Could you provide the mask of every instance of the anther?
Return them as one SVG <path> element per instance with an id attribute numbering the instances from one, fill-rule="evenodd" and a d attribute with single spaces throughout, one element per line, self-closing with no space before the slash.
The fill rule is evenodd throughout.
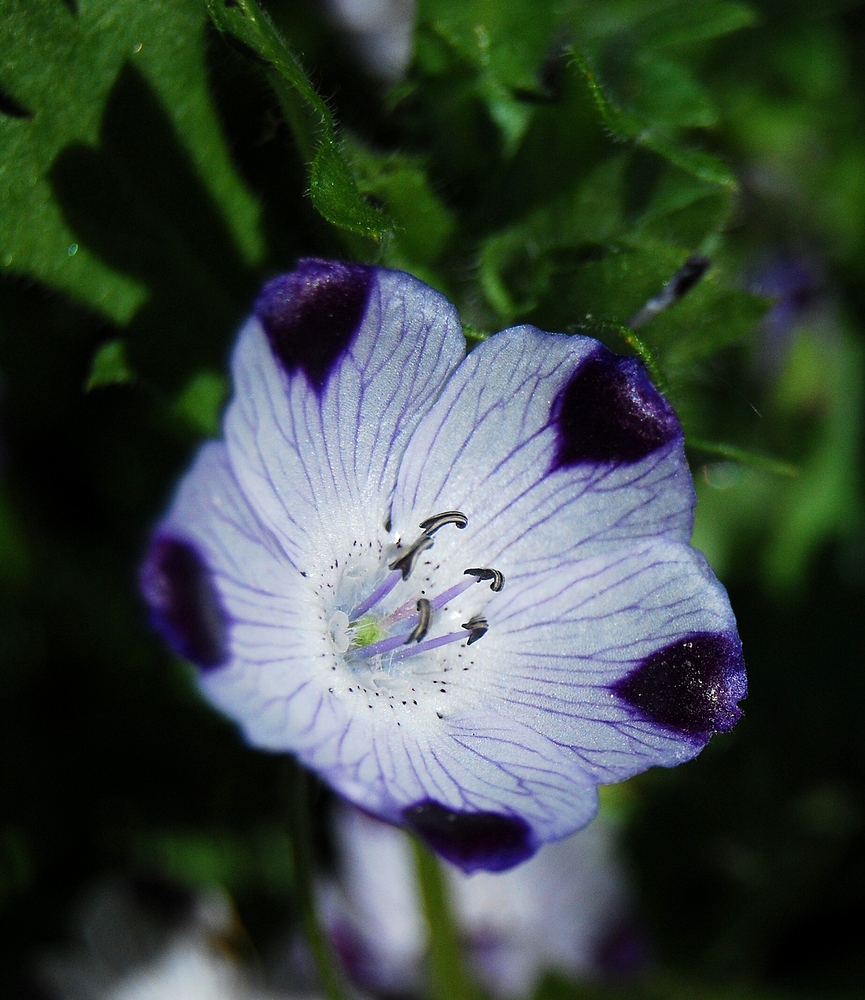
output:
<path id="1" fill-rule="evenodd" d="M 498 592 L 502 590 L 504 585 L 505 579 L 503 574 L 498 570 L 491 568 L 469 568 L 464 571 L 464 575 L 471 575 L 477 577 L 478 581 L 491 580 L 490 589 L 494 592 Z"/>
<path id="2" fill-rule="evenodd" d="M 423 639 L 427 632 L 431 623 L 432 613 L 430 601 L 424 598 L 420 598 L 417 602 L 418 622 L 405 641 L 408 644 L 414 642 L 419 642 Z"/>
<path id="3" fill-rule="evenodd" d="M 435 515 L 422 521 L 419 526 L 427 535 L 431 535 L 440 528 L 448 524 L 454 524 L 458 529 L 463 529 L 467 526 L 468 520 L 466 516 L 462 512 L 455 510 L 449 510 Z"/>
<path id="4" fill-rule="evenodd" d="M 407 580 L 414 567 L 416 560 L 421 553 L 432 546 L 434 540 L 427 534 L 422 534 L 404 553 L 388 565 L 391 570 L 399 570 L 402 574 L 402 579 Z"/>
<path id="5" fill-rule="evenodd" d="M 487 620 L 481 615 L 475 615 L 468 622 L 461 625 L 462 628 L 467 630 L 471 633 L 466 645 L 470 645 L 479 640 L 488 630 L 489 626 Z"/>

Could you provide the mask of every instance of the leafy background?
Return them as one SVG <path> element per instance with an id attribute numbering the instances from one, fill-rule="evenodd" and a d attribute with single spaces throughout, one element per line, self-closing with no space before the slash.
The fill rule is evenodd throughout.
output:
<path id="1" fill-rule="evenodd" d="M 136 569 L 150 527 L 201 438 L 217 432 L 230 342 L 261 282 L 310 254 L 402 266 L 446 292 L 459 306 L 471 342 L 516 321 L 598 336 L 618 351 L 639 353 L 682 414 L 700 498 L 696 539 L 730 589 L 750 666 L 751 690 L 743 722 L 690 765 L 634 779 L 615 798 L 654 962 L 647 980 L 628 989 L 645 997 L 854 997 L 865 975 L 865 832 L 863 635 L 862 382 L 865 305 L 865 10 L 859 3 L 702 0 L 419 0 L 413 60 L 404 78 L 389 87 L 370 76 L 318 4 L 269 0 L 270 22 L 250 0 L 0 0 L 0 647 L 2 654 L 0 833 L 0 994 L 21 996 L 37 955 L 70 939 L 76 905 L 89 885 L 114 872 L 158 872 L 189 886 L 223 885 L 231 894 L 250 942 L 260 951 L 294 919 L 284 762 L 243 747 L 232 727 L 201 703 L 189 673 L 149 634 L 136 593 Z M 639 312 L 693 255 L 710 258 L 708 274 L 676 304 L 646 320 Z M 545 1000 L 584 996 L 589 988 L 550 979 L 540 989 Z"/>

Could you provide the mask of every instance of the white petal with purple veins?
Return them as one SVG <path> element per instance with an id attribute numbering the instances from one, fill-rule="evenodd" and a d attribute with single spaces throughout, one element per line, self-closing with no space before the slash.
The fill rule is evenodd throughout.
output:
<path id="1" fill-rule="evenodd" d="M 329 564 L 355 542 L 379 536 L 388 511 L 399 462 L 410 435 L 463 356 L 465 348 L 457 313 L 443 296 L 407 275 L 375 269 L 344 269 L 368 272 L 365 303 L 356 329 L 335 331 L 340 335 L 330 358 L 315 358 L 317 379 L 303 368 L 303 354 L 295 371 L 287 371 L 258 317 L 249 321 L 241 333 L 232 362 L 235 395 L 226 415 L 225 430 L 231 462 L 240 485 L 271 529 L 282 539 L 286 552 L 299 568 L 307 570 Z M 328 336 L 329 303 L 326 299 L 316 320 L 325 329 L 318 336 Z"/>
<path id="2" fill-rule="evenodd" d="M 475 565 L 494 565 L 507 575 L 517 568 L 553 566 L 662 534 L 687 542 L 692 528 L 694 493 L 679 436 L 635 463 L 591 462 L 555 468 L 562 431 L 556 418 L 557 405 L 570 382 L 600 346 L 588 338 L 546 334 L 530 326 L 508 329 L 483 343 L 466 358 L 415 433 L 401 465 L 394 505 L 394 525 L 412 524 L 420 511 L 458 508 L 470 519 L 466 532 L 445 541 Z M 608 402 L 610 423 L 616 421 L 615 399 Z"/>

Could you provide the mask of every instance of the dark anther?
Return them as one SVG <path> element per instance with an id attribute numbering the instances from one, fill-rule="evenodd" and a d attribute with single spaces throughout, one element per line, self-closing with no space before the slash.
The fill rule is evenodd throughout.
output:
<path id="1" fill-rule="evenodd" d="M 463 623 L 461 627 L 469 631 L 470 636 L 466 645 L 470 645 L 479 640 L 488 630 L 489 626 L 487 620 L 481 615 L 475 615 L 467 623 Z"/>
<path id="2" fill-rule="evenodd" d="M 498 570 L 491 568 L 469 568 L 464 571 L 464 575 L 472 575 L 477 577 L 478 581 L 491 580 L 490 589 L 494 592 L 498 592 L 502 590 L 504 585 L 505 579 L 503 574 Z"/>
<path id="3" fill-rule="evenodd" d="M 467 525 L 468 521 L 466 516 L 461 511 L 449 510 L 432 516 L 421 522 L 419 526 L 427 535 L 431 535 L 440 528 L 448 524 L 453 524 L 460 529 L 464 529 Z"/>
<path id="4" fill-rule="evenodd" d="M 427 534 L 423 534 L 400 556 L 388 565 L 391 570 L 399 570 L 402 574 L 403 580 L 407 580 L 413 569 L 418 556 L 424 551 L 432 546 L 433 540 Z"/>
<path id="5" fill-rule="evenodd" d="M 406 639 L 406 644 L 413 642 L 420 642 L 426 634 L 429 628 L 432 614 L 430 600 L 421 597 L 417 602 L 417 609 L 419 618 L 418 623 Z"/>

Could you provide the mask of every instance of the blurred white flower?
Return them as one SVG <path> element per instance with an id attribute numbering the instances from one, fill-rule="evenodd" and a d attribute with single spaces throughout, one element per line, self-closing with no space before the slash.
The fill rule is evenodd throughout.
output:
<path id="1" fill-rule="evenodd" d="M 96 888 L 82 906 L 77 931 L 79 942 L 75 948 L 46 957 L 37 971 L 44 992 L 58 1000 L 305 1000 L 294 994 L 272 992 L 260 988 L 251 972 L 238 960 L 230 942 L 237 937 L 238 927 L 233 907 L 225 895 L 217 891 L 195 894 L 172 882 L 159 878 L 142 878 L 113 883 Z"/>
<path id="2" fill-rule="evenodd" d="M 333 18 L 353 39 L 360 58 L 371 74 L 385 81 L 395 81 L 403 74 L 411 58 L 415 0 L 326 0 Z"/>
<path id="3" fill-rule="evenodd" d="M 602 816 L 574 836 L 545 847 L 529 861 L 505 873 L 479 873 L 469 876 L 445 864 L 450 899 L 471 969 L 485 988 L 500 998 L 528 996 L 547 970 L 573 977 L 597 977 L 611 971 L 634 972 L 642 961 L 642 948 L 626 931 L 632 924 L 625 876 L 616 856 L 615 828 Z M 337 814 L 336 835 L 341 877 L 322 886 L 321 899 L 325 918 L 348 974 L 356 984 L 380 995 L 416 993 L 422 985 L 427 935 L 410 841 L 403 832 L 346 805 Z"/>

